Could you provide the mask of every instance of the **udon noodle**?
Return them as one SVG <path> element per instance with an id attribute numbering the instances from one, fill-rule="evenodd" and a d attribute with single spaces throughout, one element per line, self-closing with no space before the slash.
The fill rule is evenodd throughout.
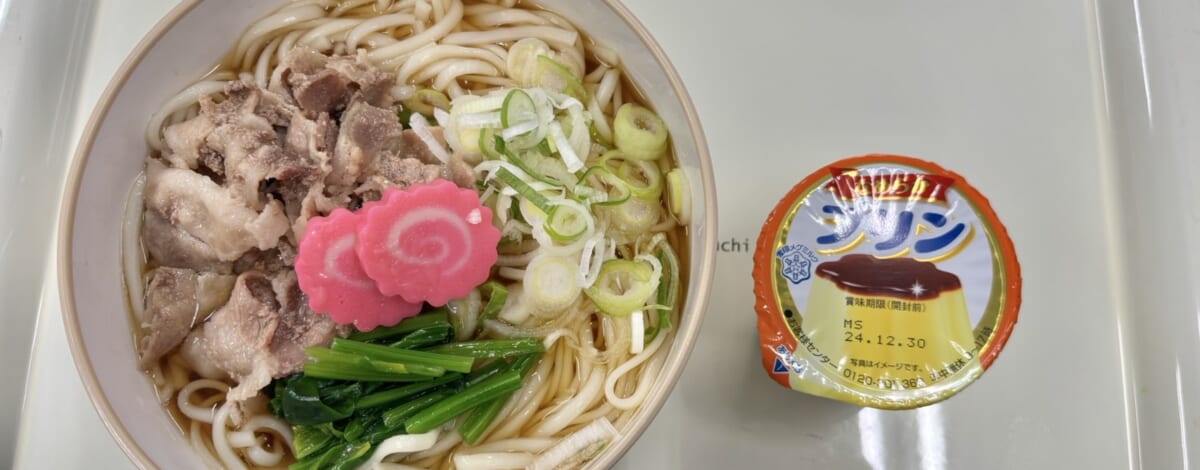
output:
<path id="1" fill-rule="evenodd" d="M 613 141 L 613 114 L 627 101 L 641 101 L 612 50 L 591 41 L 561 15 L 508 0 L 297 0 L 253 23 L 237 41 L 231 53 L 215 71 L 173 96 L 150 118 L 146 138 L 154 153 L 164 149 L 163 128 L 198 116 L 200 97 L 220 97 L 231 81 L 248 80 L 266 88 L 276 66 L 295 48 L 308 48 L 333 56 L 363 54 L 369 62 L 398 76 L 392 94 L 397 100 L 409 98 L 421 88 L 440 90 L 453 99 L 518 85 L 507 68 L 508 46 L 520 39 L 537 38 L 549 45 L 563 64 L 582 80 L 590 95 L 584 105 L 600 140 Z M 479 291 L 449 305 L 466 325 L 480 325 L 485 337 L 541 337 L 547 350 L 477 445 L 466 445 L 458 433 L 444 431 L 430 449 L 390 457 L 398 465 L 386 468 L 525 468 L 538 455 L 601 417 L 623 433 L 662 372 L 674 333 L 666 327 L 642 348 L 632 347 L 633 319 L 602 314 L 586 301 L 577 301 L 565 312 L 513 322 L 479 318 Z M 270 468 L 292 463 L 292 426 L 269 412 L 263 394 L 237 404 L 224 399 L 232 384 L 200 377 L 176 351 L 150 365 L 150 375 L 162 399 L 207 467 Z M 607 248 L 628 259 L 654 251 L 660 243 L 682 248 L 686 232 L 667 209 L 649 231 L 658 235 L 622 240 Z M 142 296 L 149 270 L 157 266 L 154 259 L 141 260 L 136 227 L 126 230 L 126 280 L 135 316 L 143 322 Z M 498 279 L 520 280 L 533 257 L 530 242 L 500 248 Z M 136 222 L 141 209 L 140 182 L 131 199 L 128 220 Z M 664 174 L 676 164 L 669 155 L 656 163 Z M 505 230 L 529 235 L 531 229 L 516 222 Z M 644 327 L 660 326 L 653 315 L 646 315 Z M 676 323 L 679 305 L 669 316 Z"/>

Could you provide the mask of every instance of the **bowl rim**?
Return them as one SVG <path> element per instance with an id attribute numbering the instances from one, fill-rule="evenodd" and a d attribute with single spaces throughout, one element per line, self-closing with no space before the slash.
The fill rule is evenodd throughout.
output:
<path id="1" fill-rule="evenodd" d="M 102 123 L 108 117 L 117 95 L 154 45 L 184 17 L 205 0 L 182 0 L 152 27 L 138 42 L 113 75 L 93 109 L 71 159 L 59 212 L 56 253 L 61 314 L 71 355 L 89 398 L 110 435 L 134 465 L 141 469 L 159 468 L 125 427 L 102 388 L 83 339 L 74 293 L 72 236 L 82 178 Z M 632 30 L 663 70 L 671 87 L 678 95 L 696 147 L 705 204 L 705 229 L 700 259 L 699 278 L 690 281 L 696 299 L 683 314 L 690 319 L 677 334 L 676 343 L 660 375 L 665 382 L 642 406 L 643 410 L 631 422 L 625 436 L 640 437 L 670 396 L 690 356 L 702 325 L 714 275 L 718 221 L 715 182 L 709 148 L 694 104 L 676 69 L 648 30 L 620 0 L 598 0 L 605 4 Z M 606 452 L 587 466 L 609 468 L 626 453 L 638 439 L 620 439 L 617 449 Z"/>

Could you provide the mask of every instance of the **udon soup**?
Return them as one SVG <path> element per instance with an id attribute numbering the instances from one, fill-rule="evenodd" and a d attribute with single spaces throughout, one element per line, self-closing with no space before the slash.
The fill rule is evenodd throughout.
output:
<path id="1" fill-rule="evenodd" d="M 169 99 L 149 120 L 146 136 L 151 150 L 128 204 L 123 255 L 140 361 L 170 413 L 207 466 L 231 468 L 572 468 L 588 463 L 624 432 L 664 367 L 680 311 L 690 190 L 672 152 L 666 127 L 632 85 L 615 52 L 589 39 L 559 14 L 513 1 L 441 0 L 295 1 L 251 24 L 219 67 Z"/>

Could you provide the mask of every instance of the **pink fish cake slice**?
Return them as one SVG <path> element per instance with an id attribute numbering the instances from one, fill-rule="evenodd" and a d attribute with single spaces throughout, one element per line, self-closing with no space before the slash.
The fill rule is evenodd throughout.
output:
<path id="1" fill-rule="evenodd" d="M 369 331 L 378 326 L 390 326 L 419 313 L 421 309 L 421 302 L 409 302 L 398 296 L 388 296 L 379 291 L 375 283 L 363 270 L 355 250 L 358 243 L 357 232 L 363 220 L 360 213 L 353 213 L 345 209 L 336 209 L 326 217 L 312 217 L 307 226 L 294 264 L 301 290 L 307 294 L 312 311 L 328 314 L 339 324 L 353 324 L 359 331 Z"/>
<path id="2" fill-rule="evenodd" d="M 415 185 L 403 190 L 388 189 L 379 203 L 360 212 L 366 218 L 359 228 L 356 251 L 364 270 L 384 294 L 400 296 L 410 302 L 424 301 L 439 307 L 452 299 L 461 298 L 488 279 L 492 267 L 498 259 L 497 245 L 502 234 L 492 223 L 492 212 L 480 203 L 478 194 L 468 189 L 459 188 L 449 181 L 439 180 L 429 184 Z"/>

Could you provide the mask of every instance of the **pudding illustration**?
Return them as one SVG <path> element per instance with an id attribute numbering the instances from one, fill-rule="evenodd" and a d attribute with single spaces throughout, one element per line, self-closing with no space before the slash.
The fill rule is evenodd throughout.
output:
<path id="1" fill-rule="evenodd" d="M 813 282 L 805 312 L 803 328 L 821 354 L 840 362 L 840 369 L 850 368 L 861 374 L 899 381 L 921 379 L 927 382 L 949 368 L 956 370 L 973 360 L 974 334 L 961 282 L 955 274 L 939 270 L 933 263 L 906 258 L 883 259 L 864 254 L 851 254 L 836 260 L 823 262 L 814 269 Z M 891 388 L 885 382 L 876 386 Z"/>

